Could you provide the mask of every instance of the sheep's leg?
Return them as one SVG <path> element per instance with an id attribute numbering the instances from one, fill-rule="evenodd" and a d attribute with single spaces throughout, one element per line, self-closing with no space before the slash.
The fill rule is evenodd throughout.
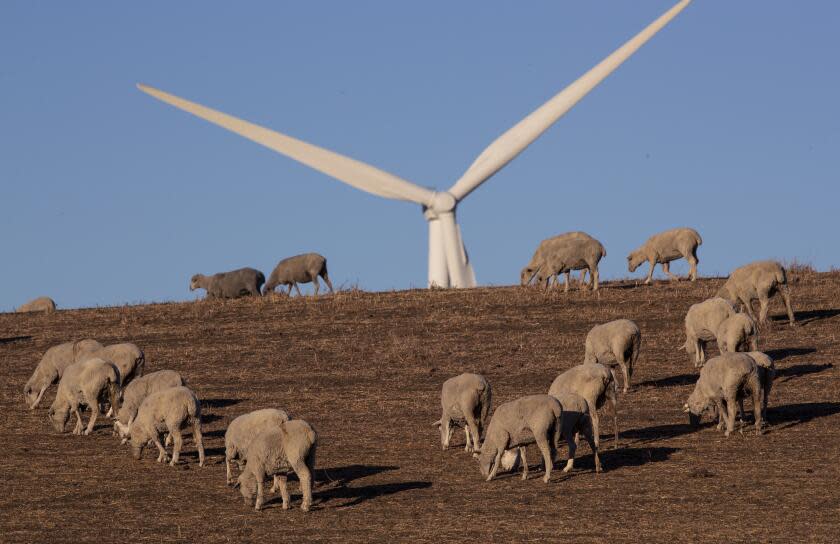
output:
<path id="1" fill-rule="evenodd" d="M 589 425 L 584 427 L 583 432 L 585 438 L 591 449 L 593 453 L 596 473 L 600 473 L 602 470 L 599 454 L 599 449 L 598 438 L 593 436 L 591 425 Z M 570 461 L 574 461 L 573 460 L 570 453 Z"/>
<path id="2" fill-rule="evenodd" d="M 729 436 L 734 430 L 735 419 L 736 413 L 736 399 L 734 394 L 728 393 L 725 400 L 726 404 L 726 427 L 725 436 Z"/>
<path id="3" fill-rule="evenodd" d="M 565 282 L 564 293 L 566 293 L 569 291 L 570 281 L 570 274 L 571 276 L 570 270 L 566 270 L 565 273 Z"/>
<path id="4" fill-rule="evenodd" d="M 656 264 L 655 260 L 649 260 L 649 267 L 648 274 L 644 283 L 646 285 L 651 283 L 654 270 Z"/>
<path id="5" fill-rule="evenodd" d="M 590 282 L 587 282 L 587 269 L 582 269 L 580 272 L 580 282 L 583 289 L 583 286 L 588 286 Z M 591 277 L 591 271 L 590 273 L 590 279 Z"/>
<path id="6" fill-rule="evenodd" d="M 535 437 L 538 446 L 542 454 L 544 463 L 545 473 L 543 480 L 546 484 L 550 481 L 551 473 L 553 466 L 553 450 L 551 442 L 544 436 Z"/>
<path id="7" fill-rule="evenodd" d="M 199 466 L 203 468 L 205 461 L 205 452 L 203 442 L 203 438 L 201 430 L 201 424 L 197 421 L 193 421 L 193 439 L 198 452 L 199 460 Z"/>
<path id="8" fill-rule="evenodd" d="M 762 434 L 763 418 L 764 409 L 763 408 L 763 393 L 758 387 L 753 387 L 752 394 L 756 434 L 760 435 Z"/>
<path id="9" fill-rule="evenodd" d="M 713 402 L 715 413 L 717 417 L 717 422 L 716 429 L 719 431 L 724 429 L 725 423 L 725 417 L 726 409 L 724 404 L 722 400 L 716 399 Z"/>
<path id="10" fill-rule="evenodd" d="M 88 425 L 83 434 L 86 436 L 91 434 L 94 428 L 99 412 L 100 411 L 94 408 L 95 404 L 91 406 L 89 406 L 91 410 L 91 415 L 89 419 Z"/>
<path id="11" fill-rule="evenodd" d="M 74 428 L 73 433 L 75 435 L 81 435 L 83 426 L 82 419 L 78 406 L 77 406 L 72 409 L 77 419 L 77 422 Z"/>
<path id="12" fill-rule="evenodd" d="M 296 282 L 293 284 L 295 289 L 298 296 L 302 296 L 301 292 L 297 283 Z"/>
<path id="13" fill-rule="evenodd" d="M 183 438 L 179 429 L 171 433 L 174 441 L 173 448 L 172 458 L 170 462 L 170 466 L 174 466 L 178 463 L 181 449 L 183 444 Z"/>
<path id="14" fill-rule="evenodd" d="M 450 420 L 447 418 L 442 418 L 441 423 L 441 435 L 442 449 L 445 451 L 449 446 L 450 441 L 452 433 L 451 424 Z"/>
<path id="15" fill-rule="evenodd" d="M 752 306 L 752 300 L 742 297 L 738 297 L 745 310 L 748 316 L 754 321 L 758 320 L 757 319 Z"/>
<path id="16" fill-rule="evenodd" d="M 255 510 L 260 511 L 264 502 L 264 481 L 265 475 L 260 473 L 257 477 L 257 494 L 255 502 Z"/>
<path id="17" fill-rule="evenodd" d="M 290 496 L 288 490 L 287 481 L 287 477 L 284 473 L 283 475 L 275 475 L 275 485 L 279 491 L 281 496 L 282 502 L 282 509 L 288 510 L 290 506 Z"/>
<path id="18" fill-rule="evenodd" d="M 472 434 L 473 440 L 474 451 L 478 451 L 479 440 L 480 440 L 479 436 L 478 425 L 473 414 L 468 411 L 465 412 L 465 417 L 467 425 L 465 427 L 465 431 L 468 434 Z M 471 450 L 465 449 L 466 452 Z"/>
<path id="19" fill-rule="evenodd" d="M 529 468 L 526 456 L 526 447 L 519 447 L 519 451 L 522 469 L 522 480 L 527 480 L 529 471 Z"/>
<path id="20" fill-rule="evenodd" d="M 623 393 L 627 393 L 629 389 L 630 377 L 628 368 L 628 364 L 625 360 L 625 355 L 623 352 L 619 352 L 618 356 L 615 357 L 621 368 L 624 378 L 624 382 Z"/>
<path id="21" fill-rule="evenodd" d="M 574 465 L 575 454 L 577 445 L 576 444 L 573 435 L 575 433 L 568 433 L 566 437 L 566 441 L 568 449 L 567 463 L 563 470 L 564 473 L 570 472 L 573 469 Z"/>
<path id="22" fill-rule="evenodd" d="M 500 448 L 497 452 L 493 463 L 493 467 L 491 471 L 486 480 L 487 481 L 491 481 L 496 475 L 501 462 L 501 458 L 504 451 L 505 450 Z"/>
<path id="23" fill-rule="evenodd" d="M 304 511 L 309 511 L 312 503 L 312 475 L 309 467 L 303 460 L 299 460 L 292 468 L 298 476 L 300 487 L 303 497 L 301 508 Z"/>
<path id="24" fill-rule="evenodd" d="M 592 290 L 596 292 L 599 288 L 599 272 L 598 265 L 595 263 L 594 267 L 590 268 L 590 275 L 592 279 Z"/>
<path id="25" fill-rule="evenodd" d="M 471 442 L 471 437 L 468 425 L 464 427 L 465 439 L 465 452 L 470 452 L 472 443 Z"/>
<path id="26" fill-rule="evenodd" d="M 698 260 L 695 254 L 697 248 L 693 248 L 686 258 L 689 263 L 690 267 L 689 274 L 689 279 L 692 281 L 696 281 L 697 275 L 697 270 Z"/>
<path id="27" fill-rule="evenodd" d="M 598 411 L 594 402 L 589 404 L 591 412 L 590 416 L 593 433 L 595 440 L 596 444 L 600 444 L 600 419 Z"/>
<path id="28" fill-rule="evenodd" d="M 42 387 L 37 397 L 33 403 L 30 407 L 30 409 L 35 409 L 40 402 L 47 388 L 47 386 L 43 386 L 45 387 Z"/>
<path id="29" fill-rule="evenodd" d="M 662 265 L 663 272 L 673 281 L 678 281 L 679 277 L 674 274 L 670 272 L 670 263 L 668 262 L 663 262 Z"/>
<path id="30" fill-rule="evenodd" d="M 231 485 L 234 483 L 232 479 L 231 456 L 226 454 L 225 458 L 226 476 L 226 481 L 227 485 Z"/>
<path id="31" fill-rule="evenodd" d="M 288 289 L 287 296 L 289 296 L 290 297 L 292 292 L 293 286 L 294 285 L 290 283 L 289 285 L 288 283 Z"/>
<path id="32" fill-rule="evenodd" d="M 789 319 L 789 323 L 791 327 L 795 326 L 795 318 L 794 313 L 791 306 L 789 289 L 787 285 L 779 285 L 778 289 L 783 299 L 786 309 L 787 314 Z"/>
<path id="33" fill-rule="evenodd" d="M 166 451 L 164 447 L 161 443 L 157 432 L 155 432 L 152 439 L 154 443 L 157 447 L 159 451 L 159 455 L 157 460 L 160 464 L 161 462 L 166 463 L 168 455 L 167 457 Z"/>
<path id="34" fill-rule="evenodd" d="M 314 287 L 314 296 L 317 296 L 319 291 L 320 286 L 319 284 L 318 277 L 319 276 L 315 275 L 312 280 Z"/>
<path id="35" fill-rule="evenodd" d="M 759 296 L 760 309 L 759 318 L 759 323 L 766 324 L 767 320 L 767 316 L 769 309 L 769 297 L 764 293 L 760 293 Z"/>
<path id="36" fill-rule="evenodd" d="M 325 271 L 321 276 L 327 285 L 328 288 L 331 294 L 334 292 L 333 287 L 327 273 Z"/>

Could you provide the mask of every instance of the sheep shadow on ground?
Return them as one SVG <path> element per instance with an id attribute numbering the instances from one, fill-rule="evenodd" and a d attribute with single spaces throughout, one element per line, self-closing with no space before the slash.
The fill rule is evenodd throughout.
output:
<path id="1" fill-rule="evenodd" d="M 363 502 L 373 499 L 402 492 L 420 489 L 425 489 L 432 486 L 431 481 L 410 481 L 406 482 L 398 482 L 379 484 L 373 484 L 365 486 L 355 487 L 338 487 L 318 492 L 314 502 L 319 505 L 323 505 L 331 501 L 339 499 L 350 499 L 349 501 L 336 505 L 335 508 L 346 508 L 357 505 Z"/>
<path id="2" fill-rule="evenodd" d="M 684 374 L 657 379 L 644 381 L 634 385 L 634 387 L 665 387 L 690 385 L 695 384 L 699 376 L 699 373 L 691 373 L 689 374 Z"/>
<path id="3" fill-rule="evenodd" d="M 208 439 L 223 438 L 225 434 L 227 429 L 221 429 L 207 432 L 202 432 L 203 438 Z"/>
<path id="4" fill-rule="evenodd" d="M 207 408 L 222 408 L 235 405 L 241 403 L 243 399 L 218 398 L 220 399 L 203 399 L 200 401 L 202 409 Z"/>
<path id="5" fill-rule="evenodd" d="M 658 447 L 626 447 L 610 451 L 601 456 L 602 463 L 605 471 L 613 470 L 625 467 L 636 467 L 651 463 L 666 461 L 675 453 L 680 450 L 679 448 L 656 446 Z"/>
<path id="6" fill-rule="evenodd" d="M 314 480 L 325 485 L 330 484 L 335 484 L 339 486 L 344 486 L 352 481 L 384 472 L 397 470 L 401 467 L 386 465 L 367 465 L 355 464 L 342 467 L 316 469 Z"/>
<path id="7" fill-rule="evenodd" d="M 0 345 L 12 343 L 20 341 L 31 340 L 33 336 L 29 335 L 30 336 L 18 336 L 12 337 L 0 338 Z"/>
<path id="8" fill-rule="evenodd" d="M 783 377 L 786 378 L 778 383 L 783 383 L 795 378 L 811 374 L 818 373 L 834 367 L 832 363 L 819 364 L 807 363 L 801 364 L 776 370 L 776 381 Z"/>
<path id="9" fill-rule="evenodd" d="M 703 425 L 695 427 L 687 423 L 668 424 L 639 428 L 621 430 L 621 438 L 625 438 L 634 439 L 634 444 L 642 444 L 656 441 L 672 439 L 684 435 L 693 433 L 703 429 Z"/>
<path id="10" fill-rule="evenodd" d="M 817 351 L 815 348 L 783 348 L 781 349 L 768 350 L 764 352 L 772 359 L 777 362 L 789 357 L 813 354 Z"/>
<path id="11" fill-rule="evenodd" d="M 793 312 L 798 326 L 803 326 L 809 323 L 824 319 L 828 319 L 840 315 L 840 309 L 818 309 L 820 310 L 797 311 Z M 787 314 L 780 314 L 769 317 L 772 322 L 780 322 L 786 324 L 788 320 Z"/>
<path id="12" fill-rule="evenodd" d="M 768 423 L 772 425 L 784 425 L 779 428 L 787 428 L 808 422 L 814 419 L 834 415 L 840 413 L 840 402 L 817 402 L 813 403 L 799 403 L 781 406 L 774 406 L 768 407 L 767 414 Z"/>

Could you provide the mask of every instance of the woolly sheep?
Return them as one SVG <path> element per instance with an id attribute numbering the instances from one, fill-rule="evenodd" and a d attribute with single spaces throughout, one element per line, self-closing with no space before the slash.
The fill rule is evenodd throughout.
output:
<path id="1" fill-rule="evenodd" d="M 673 280 L 680 279 L 675 275 L 669 271 L 670 262 L 682 258 L 688 261 L 690 266 L 689 277 L 694 282 L 697 276 L 697 265 L 700 261 L 697 257 L 697 249 L 702 243 L 702 239 L 696 230 L 689 228 L 676 228 L 653 235 L 641 246 L 629 254 L 627 258 L 628 264 L 628 270 L 632 273 L 644 262 L 649 262 L 649 269 L 645 284 L 650 284 L 656 263 L 661 264 L 664 273 Z"/>
<path id="2" fill-rule="evenodd" d="M 120 370 L 122 378 L 122 386 L 124 387 L 128 384 L 136 377 L 142 376 L 145 363 L 145 356 L 143 351 L 139 347 L 132 343 L 120 343 L 106 346 L 99 350 L 90 353 L 89 356 L 94 357 L 98 357 L 114 363 Z"/>
<path id="3" fill-rule="evenodd" d="M 603 407 L 606 402 L 610 403 L 613 414 L 614 432 L 616 446 L 619 439 L 619 430 L 617 420 L 617 384 L 614 373 L 610 368 L 598 363 L 575 366 L 558 375 L 552 383 L 547 394 L 558 398 L 562 392 L 572 392 L 584 398 L 588 404 L 593 426 L 593 431 L 596 437 L 600 437 L 600 424 L 598 411 Z"/>
<path id="4" fill-rule="evenodd" d="M 328 276 L 326 258 L 316 253 L 306 253 L 281 260 L 275 267 L 263 289 L 263 295 L 271 292 L 279 285 L 287 285 L 289 296 L 293 286 L 296 290 L 298 295 L 301 295 L 298 283 L 314 282 L 314 293 L 317 297 L 319 289 L 318 277 L 322 277 L 331 292 L 333 292 L 332 284 Z"/>
<path id="5" fill-rule="evenodd" d="M 52 298 L 44 296 L 32 300 L 22 305 L 16 309 L 16 313 L 38 312 L 53 313 L 56 309 L 56 304 Z"/>
<path id="6" fill-rule="evenodd" d="M 718 291 L 717 296 L 726 299 L 732 304 L 741 303 L 752 320 L 757 320 L 752 307 L 753 300 L 758 300 L 760 304 L 759 324 L 766 323 L 770 298 L 778 291 L 782 296 L 789 320 L 790 327 L 795 325 L 795 319 L 791 304 L 786 271 L 777 261 L 757 261 L 741 267 L 732 272 L 722 288 Z"/>
<path id="7" fill-rule="evenodd" d="M 206 298 L 237 298 L 241 296 L 260 296 L 260 288 L 266 280 L 263 273 L 255 269 L 247 267 L 228 272 L 223 272 L 208 276 L 197 274 L 191 278 L 190 291 L 201 288 L 206 290 Z"/>
<path id="8" fill-rule="evenodd" d="M 442 417 L 432 425 L 439 426 L 442 449 L 447 450 L 455 426 L 463 426 L 465 433 L 465 452 L 479 451 L 481 431 L 485 428 L 491 405 L 492 393 L 490 385 L 483 376 L 471 373 L 464 373 L 445 381 L 442 387 L 441 396 Z"/>
<path id="9" fill-rule="evenodd" d="M 224 436 L 225 450 L 226 480 L 229 486 L 236 482 L 232 479 L 231 462 L 235 460 L 242 471 L 249 447 L 256 436 L 265 430 L 279 428 L 280 424 L 290 419 L 287 413 L 281 409 L 267 408 L 243 414 L 235 418 L 228 426 Z"/>
<path id="10" fill-rule="evenodd" d="M 574 231 L 561 234 L 541 241 L 528 264 L 522 270 L 520 274 L 520 284 L 524 286 L 528 285 L 533 279 L 543 260 L 543 256 L 555 245 L 564 241 L 572 239 L 580 239 L 598 241 L 585 232 L 579 231 Z M 584 284 L 586 269 L 582 269 L 580 276 L 581 284 Z M 570 272 L 566 271 L 566 278 L 568 284 Z M 603 255 L 606 256 L 605 250 Z"/>
<path id="11" fill-rule="evenodd" d="M 103 348 L 100 343 L 92 339 L 87 339 L 74 342 L 68 342 L 53 346 L 46 351 L 24 387 L 24 393 L 25 401 L 30 409 L 34 409 L 40 402 L 45 392 L 50 385 L 58 381 L 67 367 L 72 364 L 86 358 L 88 353 Z"/>
<path id="12" fill-rule="evenodd" d="M 246 505 L 254 505 L 257 512 L 261 509 L 264 502 L 263 482 L 267 476 L 277 476 L 272 492 L 278 488 L 281 494 L 283 510 L 289 508 L 289 495 L 287 487 L 287 476 L 289 471 L 293 471 L 298 477 L 303 496 L 301 509 L 308 512 L 312 503 L 312 482 L 314 470 L 316 448 L 318 439 L 316 431 L 306 422 L 298 419 L 280 423 L 279 427 L 263 431 L 252 441 L 247 455 L 245 468 L 239 477 L 240 491 Z"/>
<path id="13" fill-rule="evenodd" d="M 169 466 L 174 466 L 178 461 L 183 442 L 181 431 L 188 425 L 192 425 L 194 441 L 199 454 L 199 467 L 204 465 L 205 455 L 201 430 L 201 409 L 199 401 L 195 394 L 187 387 L 181 386 L 169 388 L 147 396 L 141 404 L 136 417 L 129 427 L 130 442 L 133 457 L 139 460 L 146 445 L 151 441 L 157 446 L 159 453 L 157 462 L 167 462 L 166 450 L 160 441 L 160 433 L 168 432 L 174 441 L 172 458 Z"/>
<path id="14" fill-rule="evenodd" d="M 685 349 L 695 362 L 695 368 L 703 366 L 706 359 L 706 342 L 717 340 L 717 332 L 724 321 L 737 314 L 735 308 L 727 301 L 719 297 L 715 297 L 702 302 L 692 305 L 686 314 L 685 321 L 686 340 L 681 349 Z"/>
<path id="15" fill-rule="evenodd" d="M 722 322 L 716 332 L 716 342 L 721 353 L 744 351 L 748 348 L 753 351 L 757 350 L 756 329 L 755 323 L 747 314 L 737 313 Z"/>
<path id="16" fill-rule="evenodd" d="M 86 429 L 83 434 L 88 435 L 93 431 L 99 412 L 99 402 L 106 399 L 115 404 L 120 385 L 120 375 L 116 365 L 98 358 L 93 358 L 68 366 L 65 370 L 59 383 L 56 397 L 49 410 L 49 417 L 56 431 L 63 433 L 71 412 L 76 415 L 77 421 L 72 434 L 82 434 L 82 418 L 79 410 L 80 406 L 87 406 L 92 412 Z"/>
<path id="17" fill-rule="evenodd" d="M 582 434 L 593 451 L 596 473 L 600 473 L 602 469 L 598 451 L 599 447 L 599 436 L 594 433 L 588 404 L 584 398 L 571 392 L 562 392 L 556 397 L 562 407 L 561 424 L 561 435 L 566 441 L 568 448 L 567 462 L 563 472 L 568 472 L 573 469 L 577 442 L 577 435 Z M 502 469 L 507 471 L 514 470 L 519 462 L 519 450 L 507 450 L 501 460 Z"/>
<path id="18" fill-rule="evenodd" d="M 500 467 L 503 454 L 513 448 L 518 448 L 522 459 L 523 480 L 527 478 L 528 466 L 525 454 L 525 446 L 536 443 L 542 453 L 545 471 L 544 482 L 549 482 L 557 445 L 560 437 L 560 420 L 563 411 L 558 400 L 549 395 L 530 395 L 500 405 L 495 411 L 489 423 L 485 439 L 482 445 L 478 457 L 480 471 L 487 481 L 492 480 Z"/>
<path id="19" fill-rule="evenodd" d="M 636 323 L 627 319 L 620 319 L 593 327 L 586 336 L 584 364 L 599 363 L 605 364 L 614 361 L 618 363 L 622 370 L 624 377 L 624 393 L 628 392 L 633 370 L 639 355 L 641 342 L 641 333 Z"/>
<path id="20" fill-rule="evenodd" d="M 565 273 L 571 270 L 588 269 L 592 277 L 592 290 L 598 290 L 599 280 L 598 263 L 606 254 L 602 244 L 596 240 L 576 239 L 571 239 L 553 245 L 548 251 L 544 253 L 542 261 L 535 275 L 537 284 L 541 284 L 548 288 L 550 278 L 561 273 Z M 565 292 L 569 289 L 569 278 L 568 273 L 566 277 Z"/>
<path id="21" fill-rule="evenodd" d="M 186 383 L 178 372 L 171 370 L 161 370 L 136 378 L 122 390 L 122 398 L 119 402 L 116 419 L 113 426 L 121 438 L 127 438 L 131 424 L 136 417 L 140 406 L 147 396 L 169 388 L 182 386 Z"/>
<path id="22" fill-rule="evenodd" d="M 725 436 L 729 436 L 734 429 L 737 400 L 749 394 L 752 396 L 754 409 L 756 432 L 761 435 L 763 389 L 755 361 L 749 355 L 742 353 L 728 353 L 709 360 L 701 370 L 699 378 L 693 391 L 684 407 L 684 411 L 689 414 L 691 425 L 697 426 L 704 411 L 708 411 L 722 418 L 718 428 L 725 424 Z"/>

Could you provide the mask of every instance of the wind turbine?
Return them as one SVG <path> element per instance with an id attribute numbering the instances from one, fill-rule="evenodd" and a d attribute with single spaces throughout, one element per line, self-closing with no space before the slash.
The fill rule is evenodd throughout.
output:
<path id="1" fill-rule="evenodd" d="M 139 89 L 164 102 L 211 122 L 361 190 L 386 198 L 409 201 L 421 205 L 429 227 L 428 283 L 430 287 L 472 287 L 476 285 L 474 273 L 467 254 L 456 218 L 456 208 L 463 199 L 512 160 L 686 7 L 692 0 L 681 0 L 647 27 L 574 82 L 499 137 L 481 153 L 458 180 L 447 191 L 433 191 L 367 164 L 142 84 L 138 84 Z"/>

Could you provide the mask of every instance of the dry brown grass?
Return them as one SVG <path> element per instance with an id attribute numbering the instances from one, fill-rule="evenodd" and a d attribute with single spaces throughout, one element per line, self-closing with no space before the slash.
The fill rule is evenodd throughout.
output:
<path id="1" fill-rule="evenodd" d="M 761 347 L 776 356 L 780 371 L 771 401 L 769 433 L 759 438 L 750 432 L 727 439 L 709 427 L 692 431 L 680 409 L 696 377 L 686 355 L 673 349 L 683 342 L 682 320 L 688 306 L 715 293 L 721 279 L 637 287 L 633 282 L 607 282 L 599 295 L 504 288 L 366 293 L 355 290 L 320 298 L 273 298 L 72 310 L 49 315 L 0 314 L 0 438 L 5 449 L 0 464 L 7 490 L 0 499 L 0 540 L 11 542 L 55 541 L 195 541 L 400 540 L 437 541 L 469 538 L 481 541 L 569 540 L 574 542 L 829 541 L 836 539 L 840 497 L 837 451 L 840 444 L 840 375 L 836 363 L 840 346 L 840 273 L 807 273 L 791 290 L 800 326 L 790 330 L 780 319 L 761 335 Z M 543 485 L 535 453 L 529 456 L 535 471 L 527 482 L 509 476 L 483 483 L 475 461 L 456 448 L 441 453 L 437 433 L 429 424 L 439 417 L 439 385 L 448 377 L 466 370 L 484 373 L 494 386 L 494 405 L 527 393 L 544 392 L 558 372 L 582 361 L 584 336 L 591 326 L 620 316 L 636 320 L 644 338 L 633 391 L 620 399 L 621 444 L 603 453 L 604 474 L 595 475 L 587 448 L 580 447 L 578 469 Z M 47 424 L 45 404 L 33 413 L 23 407 L 21 388 L 43 352 L 54 343 L 91 336 L 103 342 L 132 341 L 146 349 L 148 369 L 172 368 L 182 373 L 204 402 L 208 467 L 199 470 L 190 439 L 186 439 L 186 463 L 175 469 L 156 464 L 151 453 L 137 463 L 102 424 L 90 438 L 55 434 Z M 250 511 L 224 482 L 222 439 L 226 423 L 240 413 L 275 404 L 311 422 L 321 434 L 314 511 L 302 514 L 294 483 L 293 510 L 284 513 L 274 497 L 262 513 Z M 770 314 L 781 314 L 781 304 L 774 301 Z M 603 443 L 612 447 L 607 423 Z"/>

